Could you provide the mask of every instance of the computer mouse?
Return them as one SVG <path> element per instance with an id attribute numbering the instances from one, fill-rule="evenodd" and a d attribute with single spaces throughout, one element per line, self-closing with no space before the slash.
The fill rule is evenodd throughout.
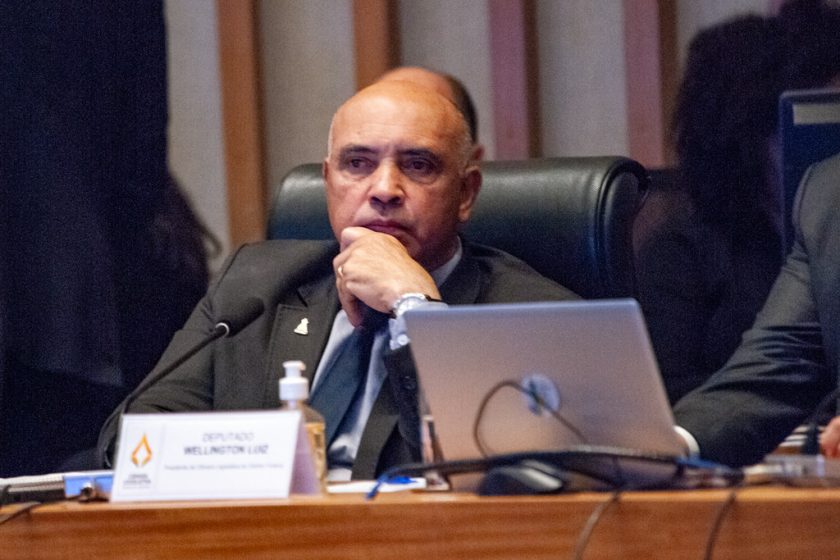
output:
<path id="1" fill-rule="evenodd" d="M 478 489 L 478 495 L 528 495 L 551 494 L 562 492 L 566 486 L 566 480 L 563 472 L 543 464 L 537 464 L 533 461 L 527 461 L 519 464 L 495 467 L 489 470 L 480 483 Z"/>

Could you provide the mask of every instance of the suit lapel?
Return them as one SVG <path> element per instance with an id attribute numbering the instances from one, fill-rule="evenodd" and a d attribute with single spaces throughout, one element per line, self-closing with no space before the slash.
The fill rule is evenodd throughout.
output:
<path id="1" fill-rule="evenodd" d="M 270 340 L 266 376 L 268 380 L 265 398 L 268 404 L 277 402 L 277 381 L 283 374 L 282 363 L 287 360 L 302 360 L 306 366 L 305 376 L 311 380 L 327 342 L 339 304 L 335 288 L 334 278 L 329 274 L 319 279 L 304 285 L 297 291 L 303 305 L 279 304 L 276 309 Z"/>
<path id="2" fill-rule="evenodd" d="M 469 254 L 469 247 L 465 242 L 463 256 L 457 266 L 439 289 L 443 300 L 449 305 L 464 305 L 476 303 L 479 297 L 481 285 L 480 281 L 481 275 L 477 262 Z"/>

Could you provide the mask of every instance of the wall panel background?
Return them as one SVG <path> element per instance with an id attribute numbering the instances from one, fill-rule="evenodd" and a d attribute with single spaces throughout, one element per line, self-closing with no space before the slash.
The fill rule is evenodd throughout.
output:
<path id="1" fill-rule="evenodd" d="M 353 0 L 257 0 L 266 180 L 266 189 L 276 184 L 297 163 L 319 161 L 324 155 L 330 117 L 340 102 L 354 91 Z M 565 156 L 599 154 L 628 154 L 628 140 L 622 3 L 614 0 L 534 0 L 537 17 L 535 33 L 542 156 Z M 216 4 L 202 0 L 166 0 L 169 45 L 170 109 L 170 165 L 184 186 L 200 215 L 224 242 L 226 249 L 237 244 L 228 231 L 227 207 L 236 202 L 227 200 L 219 79 Z M 401 63 L 424 65 L 459 76 L 473 94 L 479 113 L 481 141 L 486 145 L 490 159 L 494 156 L 494 126 L 492 114 L 492 69 L 487 0 L 392 0 L 398 3 Z M 744 12 L 766 13 L 776 0 L 675 0 L 680 62 L 690 39 L 698 29 Z"/>

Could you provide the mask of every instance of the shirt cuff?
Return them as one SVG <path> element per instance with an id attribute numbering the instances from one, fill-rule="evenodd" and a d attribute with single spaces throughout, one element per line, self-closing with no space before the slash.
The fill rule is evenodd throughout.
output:
<path id="1" fill-rule="evenodd" d="M 397 350 L 409 344 L 410 342 L 406 329 L 404 312 L 397 317 L 389 319 L 389 328 L 390 336 L 389 345 L 391 350 Z M 445 308 L 449 306 L 445 302 L 431 301 L 419 301 L 411 307 L 411 310 L 417 309 Z"/>
<path id="2" fill-rule="evenodd" d="M 700 450 L 698 442 L 691 433 L 681 426 L 675 425 L 674 428 L 677 433 L 684 441 L 687 452 L 689 458 L 700 458 Z"/>

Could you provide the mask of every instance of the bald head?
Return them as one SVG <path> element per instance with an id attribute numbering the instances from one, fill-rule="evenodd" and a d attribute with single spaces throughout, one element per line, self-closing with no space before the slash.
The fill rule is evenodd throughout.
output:
<path id="1" fill-rule="evenodd" d="M 448 74 L 439 73 L 425 68 L 414 66 L 403 66 L 391 70 L 382 75 L 378 81 L 407 81 L 431 89 L 453 102 L 464 116 L 467 123 L 472 141 L 478 142 L 478 127 L 477 116 L 474 103 L 465 86 L 456 78 Z"/>
<path id="2" fill-rule="evenodd" d="M 389 129 L 405 136 L 404 140 L 409 140 L 409 136 L 415 136 L 417 141 L 423 142 L 422 136 L 442 136 L 459 162 L 465 165 L 471 156 L 472 143 L 465 118 L 451 100 L 436 89 L 404 80 L 391 79 L 377 82 L 361 90 L 341 105 L 334 115 L 329 132 L 328 159 L 335 148 L 336 131 L 351 133 L 360 123 L 380 127 L 383 131 Z M 368 115 L 363 119 L 359 118 L 361 114 Z"/>
<path id="3" fill-rule="evenodd" d="M 419 67 L 405 66 L 392 69 L 381 76 L 378 81 L 404 81 L 416 84 L 433 90 L 450 100 L 451 102 L 456 103 L 456 97 L 448 79 L 443 75 L 424 68 Z"/>

